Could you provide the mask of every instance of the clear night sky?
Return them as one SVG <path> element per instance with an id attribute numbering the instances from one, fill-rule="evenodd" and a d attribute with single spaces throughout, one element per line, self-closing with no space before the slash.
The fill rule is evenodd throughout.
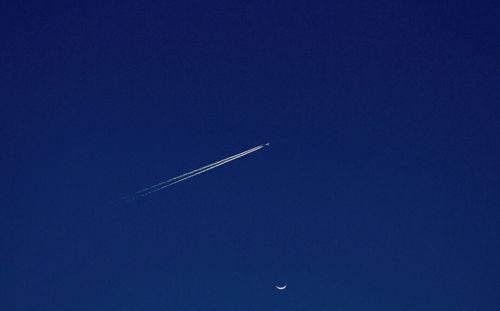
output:
<path id="1" fill-rule="evenodd" d="M 498 1 L 454 1 L 437 3 L 418 1 L 229 1 L 224 3 L 211 1 L 6 1 L 1 5 L 0 92 L 1 191 L 0 212 L 0 310 L 145 310 L 149 311 L 242 310 L 268 311 L 281 310 L 500 310 L 500 22 Z M 115 206 L 106 203 L 131 192 L 266 142 L 272 145 L 222 167 L 130 204 Z M 279 293 L 273 286 L 286 283 L 289 288 Z"/>

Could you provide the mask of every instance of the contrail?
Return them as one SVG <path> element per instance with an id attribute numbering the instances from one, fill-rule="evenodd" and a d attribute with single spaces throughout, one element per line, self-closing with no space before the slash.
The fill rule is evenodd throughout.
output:
<path id="1" fill-rule="evenodd" d="M 161 190 L 183 181 L 191 178 L 195 176 L 206 172 L 220 166 L 230 162 L 254 152 L 263 148 L 271 144 L 267 143 L 266 144 L 257 146 L 240 153 L 215 162 L 202 167 L 180 175 L 167 180 L 146 188 L 140 190 L 130 195 L 128 195 L 122 198 L 122 201 L 132 201 L 134 200 Z"/>
<path id="2" fill-rule="evenodd" d="M 262 145 L 255 147 L 235 155 L 226 158 L 191 171 L 172 178 L 158 183 L 149 187 L 142 189 L 132 194 L 122 197 L 122 200 L 128 200 L 147 192 L 151 191 L 156 188 L 163 186 L 167 184 L 188 176 L 189 175 L 193 174 L 206 169 L 212 166 L 216 165 L 220 163 L 224 163 L 229 160 L 232 160 L 233 158 L 242 156 L 260 149 L 264 146 Z"/>

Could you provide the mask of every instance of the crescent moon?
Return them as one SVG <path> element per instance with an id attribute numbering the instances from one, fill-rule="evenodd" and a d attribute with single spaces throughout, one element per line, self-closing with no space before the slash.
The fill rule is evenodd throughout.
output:
<path id="1" fill-rule="evenodd" d="M 275 287 L 279 290 L 284 290 L 287 286 L 287 284 L 283 285 L 285 286 L 280 286 L 276 285 Z"/>

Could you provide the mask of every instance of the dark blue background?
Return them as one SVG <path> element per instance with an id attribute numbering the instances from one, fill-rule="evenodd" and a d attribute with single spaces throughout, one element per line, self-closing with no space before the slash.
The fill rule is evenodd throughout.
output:
<path id="1" fill-rule="evenodd" d="M 500 310 L 500 108 L 500 24 L 498 1 L 413 2 L 403 1 L 330 1 L 320 2 L 230 1 L 226 3 L 207 1 L 121 1 L 97 2 L 7 1 L 1 6 L 0 93 L 1 108 L 0 310 Z M 130 204 L 111 206 L 107 202 L 154 183 L 269 141 L 271 146 L 225 166 Z M 279 293 L 273 285 L 288 283 L 288 289 Z"/>

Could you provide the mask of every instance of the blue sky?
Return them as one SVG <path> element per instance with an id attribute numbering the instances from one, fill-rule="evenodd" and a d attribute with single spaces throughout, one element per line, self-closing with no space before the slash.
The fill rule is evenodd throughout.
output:
<path id="1" fill-rule="evenodd" d="M 495 1 L 440 3 L 410 1 L 366 3 L 357 1 L 221 2 L 194 1 L 116 2 L 65 2 L 28 1 L 2 4 L 0 137 L 2 142 L 0 229 L 0 310 L 497 310 L 500 306 L 500 211 L 500 144 L 499 38 L 498 5 Z M 107 204 L 126 194 L 269 141 L 271 146 L 166 190 L 122 206 Z M 286 291 L 276 292 L 275 284 L 288 283 Z"/>

